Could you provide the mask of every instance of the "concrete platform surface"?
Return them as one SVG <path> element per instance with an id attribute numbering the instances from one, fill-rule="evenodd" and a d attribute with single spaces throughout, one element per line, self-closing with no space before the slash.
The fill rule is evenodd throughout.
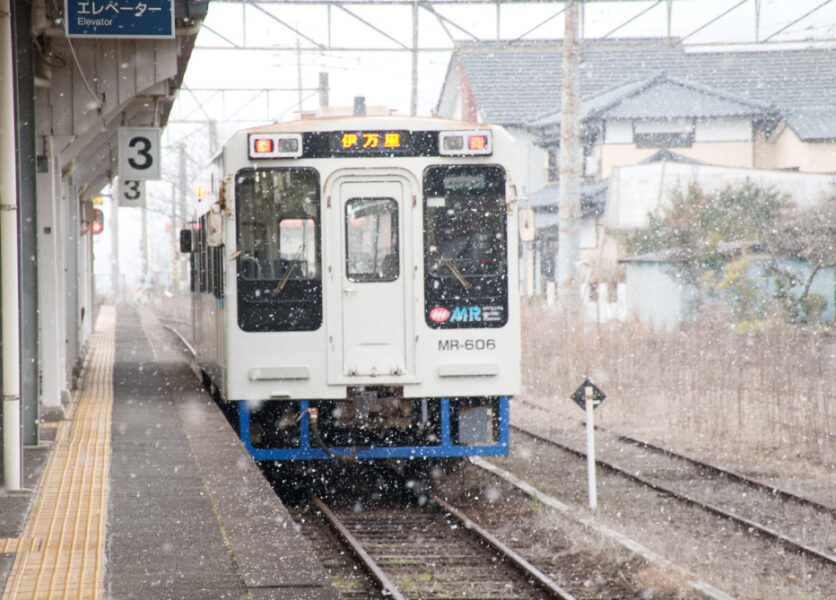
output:
<path id="1" fill-rule="evenodd" d="M 103 539 L 104 564 L 96 577 L 68 573 L 38 573 L 35 584 L 15 579 L 24 568 L 18 562 L 52 564 L 40 558 L 59 546 L 70 549 L 69 559 L 60 559 L 51 570 L 94 562 L 91 556 L 96 551 L 75 540 L 52 541 L 50 534 L 25 533 L 34 513 L 46 511 L 31 493 L 0 496 L 0 532 L 8 538 L 33 539 L 30 551 L 0 553 L 0 577 L 6 580 L 4 598 L 65 597 L 158 600 L 168 599 L 337 600 L 340 596 L 285 509 L 238 440 L 229 424 L 201 387 L 174 335 L 163 328 L 149 308 L 123 304 L 116 308 L 111 396 L 103 394 L 111 418 L 108 442 L 109 472 L 103 483 L 88 496 L 98 498 L 105 492 L 107 511 Z M 74 529 L 81 540 L 93 537 L 85 528 L 93 527 L 96 511 L 85 517 L 82 509 L 74 509 L 83 515 L 61 530 Z M 64 473 L 79 469 L 90 457 L 83 452 Z M 71 437 L 60 430 L 50 455 Z M 59 596 L 46 590 L 45 580 L 61 591 Z M 74 588 L 86 576 L 89 587 Z M 48 477 L 51 470 L 48 458 L 43 477 Z M 85 556 L 74 557 L 72 547 Z M 80 486 L 93 479 L 85 475 Z M 34 493 L 41 493 L 42 480 Z"/>

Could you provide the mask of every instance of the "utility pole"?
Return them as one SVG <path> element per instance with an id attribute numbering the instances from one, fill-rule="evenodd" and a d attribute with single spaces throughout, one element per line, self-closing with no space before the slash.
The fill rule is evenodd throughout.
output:
<path id="1" fill-rule="evenodd" d="M 167 288 L 171 294 L 176 295 L 179 291 L 180 274 L 179 263 L 180 259 L 179 254 L 179 244 L 177 224 L 177 204 L 175 192 L 175 183 L 171 181 L 170 214 L 170 249 L 169 272 L 169 280 Z"/>
<path id="2" fill-rule="evenodd" d="M 297 109 L 301 115 L 303 107 L 302 108 L 303 103 L 302 78 L 301 51 L 300 41 L 297 36 L 296 45 L 297 73 L 298 102 Z M 269 99 L 269 93 L 268 96 Z"/>
<path id="3" fill-rule="evenodd" d="M 111 188 L 111 193 L 109 197 L 111 214 L 109 227 L 111 239 L 111 288 L 114 304 L 124 301 L 122 290 L 121 271 L 119 261 L 119 222 L 118 215 L 119 209 L 118 192 L 115 188 Z"/>
<path id="4" fill-rule="evenodd" d="M 319 72 L 319 104 L 320 108 L 329 107 L 329 77 L 327 72 Z"/>
<path id="5" fill-rule="evenodd" d="M 149 285 L 150 281 L 149 270 L 149 256 L 148 258 L 149 246 L 147 237 L 148 235 L 148 214 L 147 197 L 146 204 L 141 209 L 141 232 L 140 243 L 141 265 L 141 280 L 140 285 L 144 288 Z"/>
<path id="6" fill-rule="evenodd" d="M 578 99 L 580 95 L 580 85 L 579 68 L 581 47 L 578 39 L 579 1 L 569 0 L 566 5 L 562 60 L 559 174 L 558 222 L 559 227 L 557 271 L 557 292 L 558 304 L 573 313 L 579 313 L 580 302 L 579 249 L 579 228 L 581 213 L 580 191 L 581 159 L 582 155 L 578 109 Z"/>
<path id="7" fill-rule="evenodd" d="M 411 66 L 411 84 L 410 107 L 410 116 L 417 116 L 418 73 L 418 53 L 419 31 L 418 21 L 419 19 L 419 11 L 418 2 L 414 1 L 412 5 L 412 42 L 411 57 L 412 61 Z"/>
<path id="8" fill-rule="evenodd" d="M 179 156 L 178 167 L 178 197 L 182 224 L 183 228 L 191 216 L 188 211 L 187 203 L 188 189 L 186 155 L 186 147 L 184 143 L 180 143 L 178 147 Z M 217 122 L 213 120 L 210 123 L 209 133 L 210 137 L 209 144 L 213 159 L 217 148 Z M 174 248 L 178 253 L 178 265 L 180 259 L 179 248 Z M 178 289 L 180 286 L 180 274 L 178 271 Z M 184 268 L 183 273 L 188 272 L 188 268 Z"/>

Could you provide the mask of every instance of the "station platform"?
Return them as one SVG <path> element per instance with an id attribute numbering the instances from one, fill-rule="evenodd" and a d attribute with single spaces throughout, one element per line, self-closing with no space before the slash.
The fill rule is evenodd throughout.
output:
<path id="1" fill-rule="evenodd" d="M 173 600 L 178 599 L 337 600 L 340 596 L 291 518 L 223 416 L 200 385 L 174 335 L 162 328 L 151 310 L 145 306 L 123 305 L 101 307 L 81 387 L 59 422 L 48 425 L 56 432 L 52 444 L 25 450 L 26 491 L 0 494 L 0 581 L 4 582 L 3 600 L 36 598 Z"/>

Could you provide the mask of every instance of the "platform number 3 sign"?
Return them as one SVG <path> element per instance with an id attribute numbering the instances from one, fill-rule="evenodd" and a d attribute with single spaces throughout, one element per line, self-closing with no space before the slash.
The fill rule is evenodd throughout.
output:
<path id="1" fill-rule="evenodd" d="M 118 147 L 119 153 L 120 205 L 141 205 L 144 199 L 144 181 L 150 179 L 159 179 L 161 175 L 160 146 L 160 129 L 153 127 L 124 127 L 119 129 Z"/>
<path id="2" fill-rule="evenodd" d="M 119 206 L 128 206 L 145 207 L 145 180 L 121 180 L 120 178 L 118 185 Z"/>

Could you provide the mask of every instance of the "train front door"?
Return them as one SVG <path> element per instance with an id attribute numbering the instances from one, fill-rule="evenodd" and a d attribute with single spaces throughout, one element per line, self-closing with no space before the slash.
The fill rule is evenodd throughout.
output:
<path id="1" fill-rule="evenodd" d="M 340 378 L 375 377 L 386 379 L 402 377 L 412 370 L 408 341 L 411 328 L 412 279 L 405 266 L 411 264 L 407 199 L 413 196 L 409 181 L 402 177 L 394 175 L 373 177 L 342 177 L 336 181 L 332 211 L 339 210 L 339 217 L 332 212 L 334 224 L 340 223 L 341 234 L 330 239 L 341 241 L 339 251 L 333 253 L 340 258 L 332 268 L 341 272 L 333 281 L 338 282 L 341 295 L 339 309 L 334 311 L 339 317 L 336 345 L 337 360 Z"/>

